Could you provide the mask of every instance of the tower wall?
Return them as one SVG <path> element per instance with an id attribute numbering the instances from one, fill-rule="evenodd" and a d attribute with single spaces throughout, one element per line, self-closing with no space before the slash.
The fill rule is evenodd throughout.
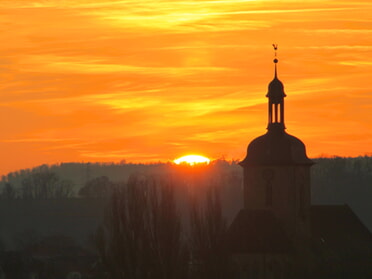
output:
<path id="1" fill-rule="evenodd" d="M 260 210 L 264 209 L 272 211 L 280 221 L 290 237 L 300 238 L 310 236 L 309 222 L 311 198 L 310 187 L 310 166 L 297 165 L 285 166 L 276 166 L 246 166 L 244 169 L 244 208 L 250 210 Z"/>

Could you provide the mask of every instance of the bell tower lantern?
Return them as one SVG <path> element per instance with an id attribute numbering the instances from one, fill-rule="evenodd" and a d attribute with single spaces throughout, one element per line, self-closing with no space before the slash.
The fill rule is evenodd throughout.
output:
<path id="1" fill-rule="evenodd" d="M 274 61 L 275 66 L 274 71 L 274 79 L 270 83 L 268 88 L 268 92 L 266 96 L 268 99 L 268 130 L 274 125 L 279 126 L 284 129 L 285 128 L 284 123 L 284 97 L 286 97 L 284 91 L 284 87 L 282 83 L 277 76 L 277 66 L 278 60 L 276 56 L 277 45 L 273 45 L 275 50 L 275 57 Z"/>

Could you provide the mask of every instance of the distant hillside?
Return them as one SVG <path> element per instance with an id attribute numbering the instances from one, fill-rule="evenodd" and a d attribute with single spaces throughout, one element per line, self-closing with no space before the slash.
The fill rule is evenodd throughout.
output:
<path id="1" fill-rule="evenodd" d="M 348 204 L 369 229 L 372 233 L 372 157 L 366 157 L 346 158 L 337 157 L 333 158 L 323 158 L 313 159 L 317 163 L 312 168 L 312 200 L 313 204 Z"/>
<path id="2" fill-rule="evenodd" d="M 75 195 L 76 196 L 80 188 L 81 188 L 89 181 L 95 178 L 103 176 L 107 176 L 114 182 L 119 182 L 126 181 L 130 175 L 149 173 L 151 174 L 156 173 L 166 173 L 169 169 L 170 165 L 166 164 L 128 164 L 122 163 L 118 164 L 110 163 L 60 163 L 62 164 L 50 165 L 43 165 L 30 169 L 24 169 L 14 172 L 12 172 L 5 176 L 4 175 L 0 181 L 0 191 L 4 188 L 5 184 L 9 183 L 17 189 L 21 189 L 23 181 L 31 175 L 37 173 L 43 173 L 47 172 L 56 174 L 58 178 L 72 182 Z"/>
<path id="3" fill-rule="evenodd" d="M 200 187 L 204 184 L 217 183 L 221 186 L 223 203 L 228 216 L 232 215 L 242 204 L 242 168 L 235 162 L 217 161 L 208 166 L 200 168 L 188 168 L 176 167 L 171 164 L 130 164 L 66 163 L 49 166 L 45 165 L 32 169 L 22 170 L 3 176 L 0 182 L 0 192 L 3 199 L 10 197 L 17 199 L 23 198 L 22 188 L 31 183 L 29 178 L 39 173 L 54 174 L 52 182 L 65 187 L 69 186 L 72 190 L 68 197 L 78 197 L 79 190 L 90 181 L 106 175 L 113 183 L 127 180 L 130 175 L 144 175 L 160 177 L 166 177 L 173 180 L 177 184 L 192 183 Z M 314 159 L 315 164 L 312 168 L 312 198 L 313 204 L 349 204 L 355 212 L 372 232 L 372 157 L 365 157 L 347 158 L 335 157 L 333 158 L 318 158 Z"/>

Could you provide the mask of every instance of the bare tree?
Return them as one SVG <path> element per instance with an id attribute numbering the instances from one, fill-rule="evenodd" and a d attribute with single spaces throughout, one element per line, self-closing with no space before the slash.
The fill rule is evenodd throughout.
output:
<path id="1" fill-rule="evenodd" d="M 115 189 L 105 215 L 105 224 L 97 230 L 96 243 L 103 265 L 108 273 L 109 278 L 115 279 L 128 278 L 133 279 L 162 278 L 166 279 L 181 278 L 186 275 L 186 255 L 181 237 L 181 227 L 180 218 L 175 203 L 172 184 L 161 183 L 137 177 L 131 177 L 127 184 Z"/>
<path id="2" fill-rule="evenodd" d="M 11 200 L 17 198 L 17 192 L 15 188 L 11 183 L 7 182 L 2 190 L 1 197 L 1 198 L 5 199 L 9 199 Z"/>
<path id="3" fill-rule="evenodd" d="M 55 173 L 48 170 L 44 170 L 44 171 L 32 173 L 26 178 L 22 179 L 22 197 L 25 199 L 39 199 L 62 198 L 67 198 L 73 196 L 73 185 L 71 181 L 65 180 L 61 180 Z"/>
<path id="4" fill-rule="evenodd" d="M 193 278 L 201 278 L 205 279 L 210 278 L 229 278 L 229 258 L 224 243 L 224 238 L 227 229 L 225 221 L 223 217 L 218 188 L 215 186 L 211 186 L 207 191 L 204 203 L 195 197 L 193 197 L 191 208 L 191 230 L 190 234 L 191 238 L 191 243 L 193 274 Z"/>

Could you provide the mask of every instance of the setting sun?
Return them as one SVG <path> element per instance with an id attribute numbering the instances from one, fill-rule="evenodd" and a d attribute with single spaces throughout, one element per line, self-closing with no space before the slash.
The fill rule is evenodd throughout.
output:
<path id="1" fill-rule="evenodd" d="M 197 155 L 187 155 L 185 156 L 184 156 L 174 160 L 175 165 L 176 164 L 180 164 L 185 163 L 190 165 L 201 164 L 199 163 L 209 164 L 210 160 L 209 158 L 203 156 Z"/>

